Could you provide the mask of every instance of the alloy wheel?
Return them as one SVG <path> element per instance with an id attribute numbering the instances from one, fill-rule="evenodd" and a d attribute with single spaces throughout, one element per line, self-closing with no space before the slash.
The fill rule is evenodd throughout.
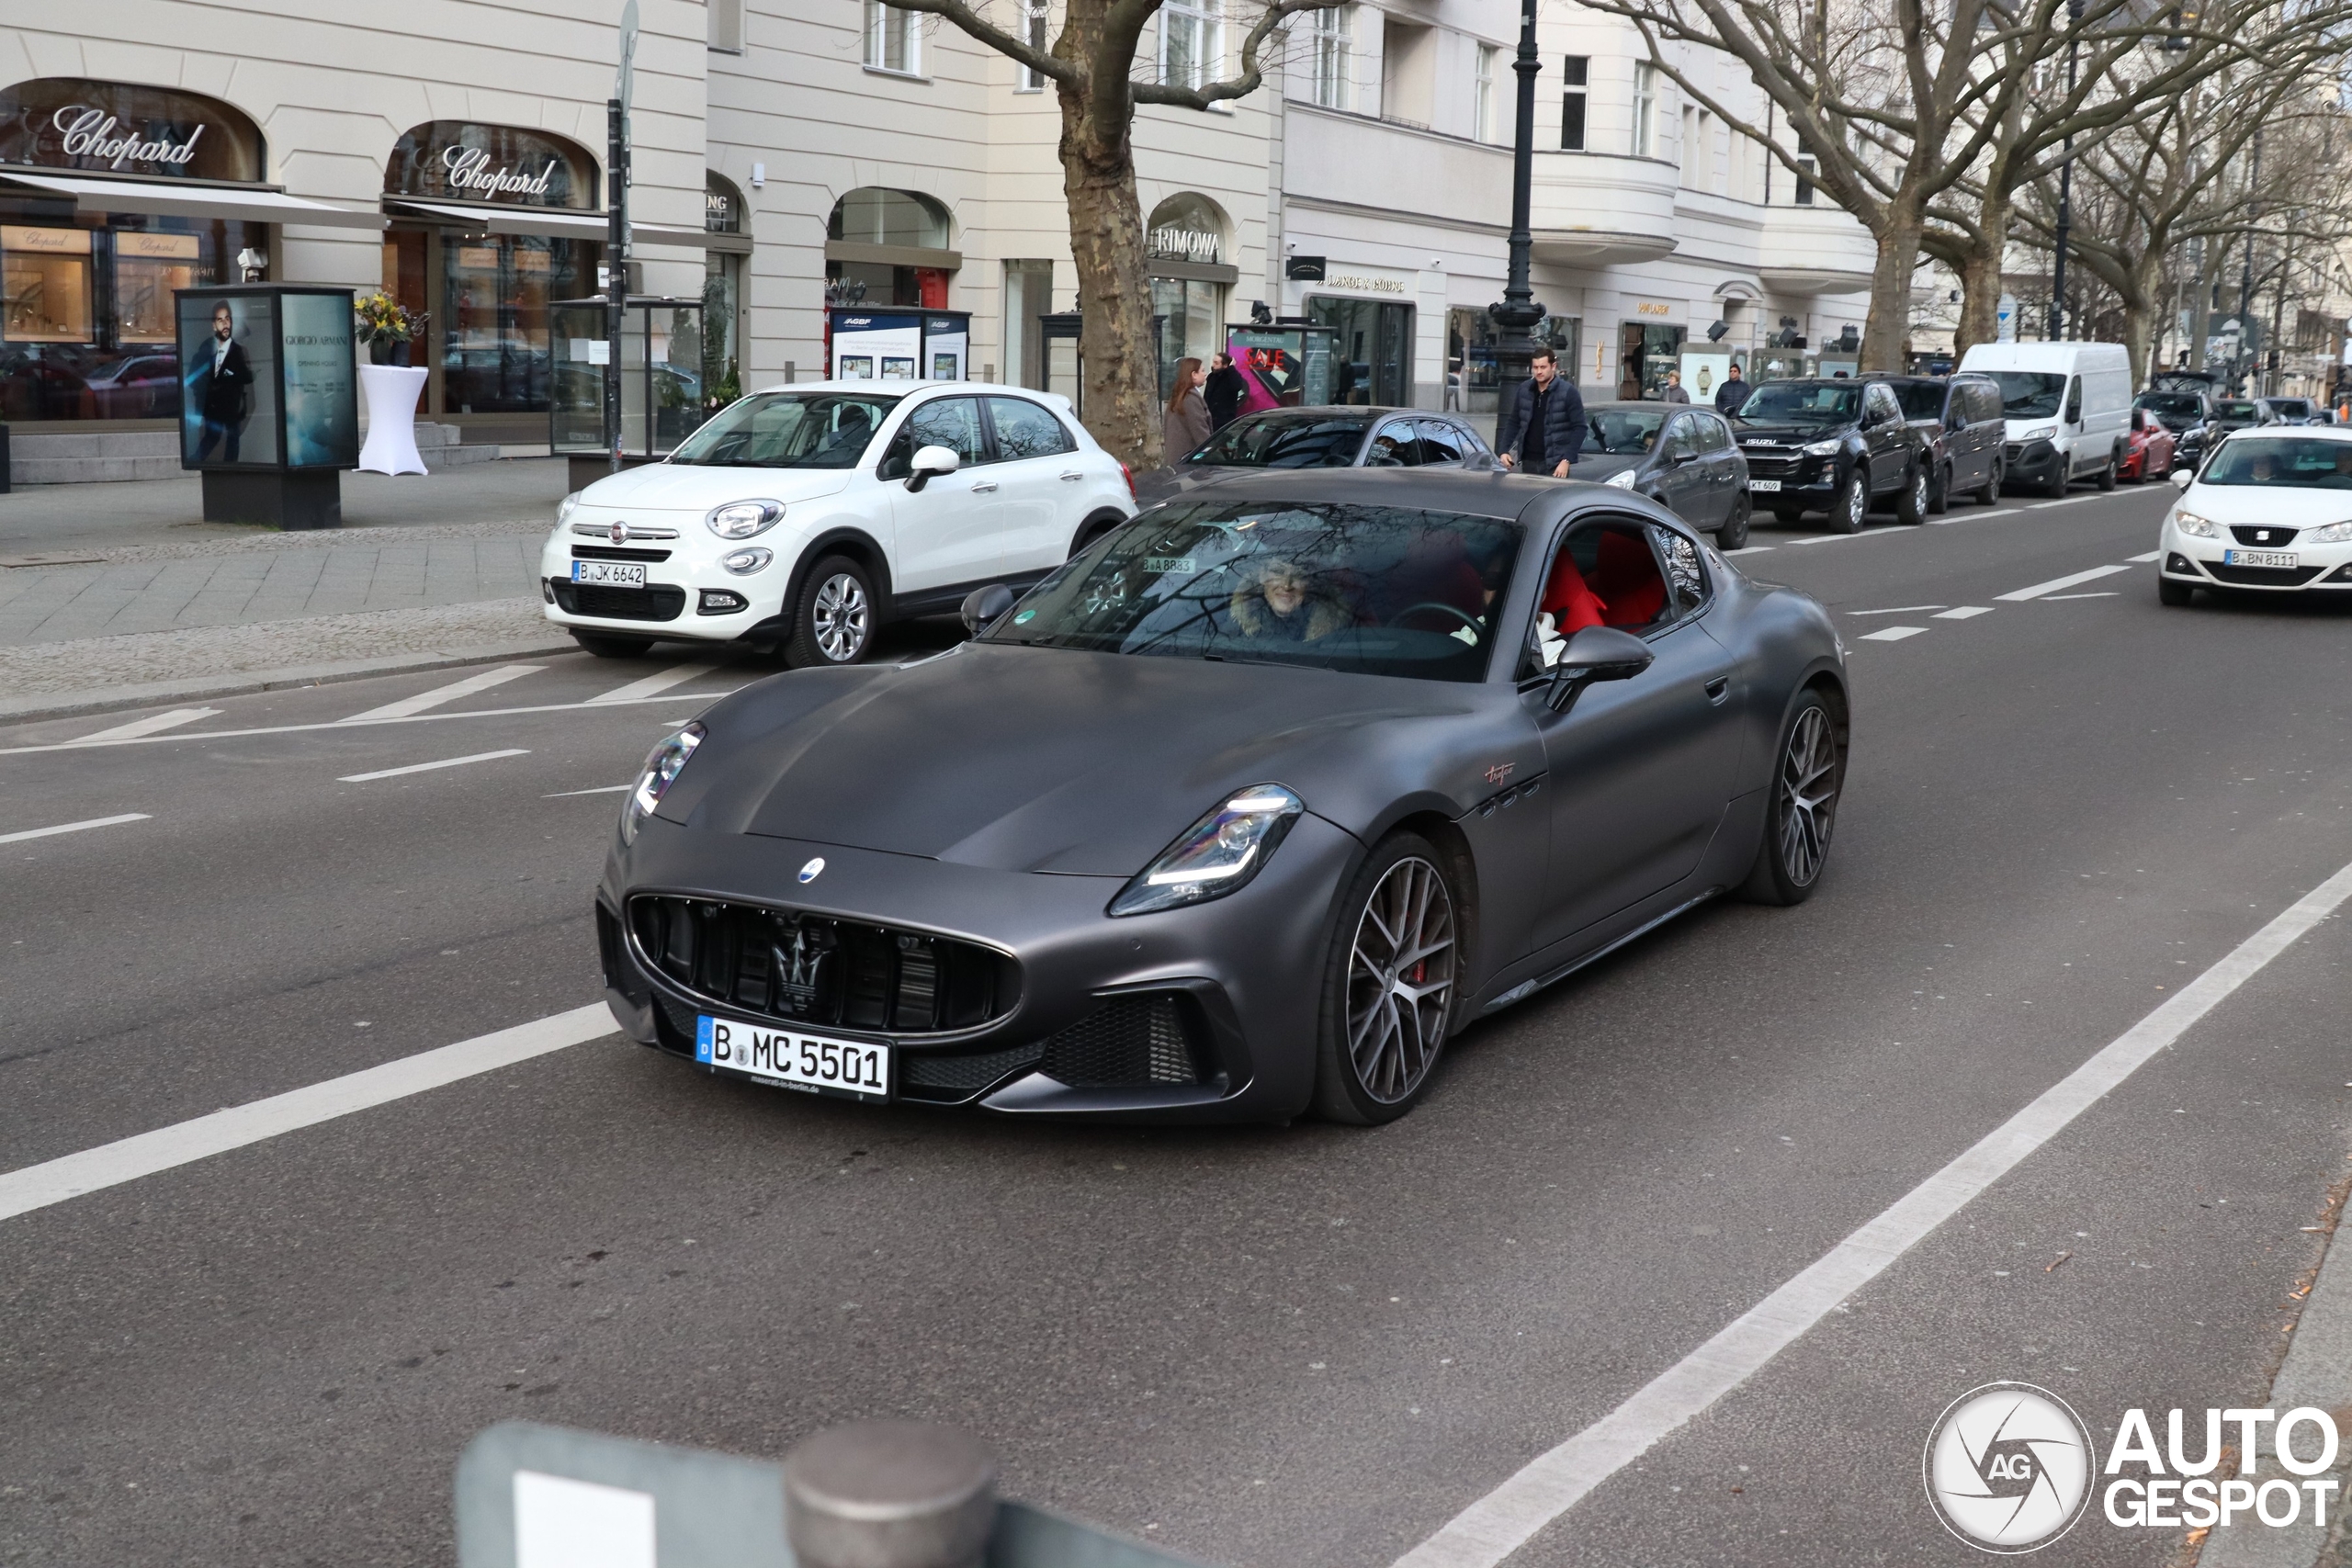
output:
<path id="1" fill-rule="evenodd" d="M 1792 729 L 1781 771 L 1781 819 L 1779 825 L 1783 866 L 1790 880 L 1799 887 L 1809 886 L 1820 873 L 1830 840 L 1838 789 L 1837 751 L 1826 712 L 1817 705 L 1805 707 Z"/>
<path id="2" fill-rule="evenodd" d="M 1849 481 L 1843 522 L 1846 533 L 1861 533 L 1866 525 L 1869 502 L 1869 482 L 1858 473 Z"/>
<path id="3" fill-rule="evenodd" d="M 1390 867 L 1370 895 L 1360 916 L 1349 961 L 1346 990 L 1348 1057 L 1357 1081 L 1371 1098 L 1386 1105 L 1403 1101 L 1417 1090 L 1433 1065 L 1445 1038 L 1456 971 L 1454 916 L 1450 893 L 1436 865 L 1411 855 Z"/>
<path id="4" fill-rule="evenodd" d="M 829 661 L 852 662 L 864 649 L 870 628 L 870 609 L 863 586 L 848 573 L 837 573 L 822 582 L 811 606 L 812 628 L 817 644 Z"/>

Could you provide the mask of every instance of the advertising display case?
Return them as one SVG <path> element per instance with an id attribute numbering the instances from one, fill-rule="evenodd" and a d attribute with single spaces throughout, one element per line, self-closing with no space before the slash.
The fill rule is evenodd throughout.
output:
<path id="1" fill-rule="evenodd" d="M 969 312 L 923 310 L 879 310 L 836 308 L 829 312 L 829 373 L 834 379 L 969 380 Z"/>
<path id="2" fill-rule="evenodd" d="M 654 460 L 675 449 L 707 417 L 703 381 L 704 300 L 700 298 L 633 297 L 625 301 L 621 369 L 621 453 L 624 466 Z M 604 448 L 605 372 L 610 355 L 605 299 L 558 301 L 549 310 L 555 367 L 551 388 L 549 439 L 552 455 L 571 455 L 574 488 L 609 472 L 609 456 Z"/>
<path id="3" fill-rule="evenodd" d="M 1324 405 L 1332 400 L 1332 367 L 1339 331 L 1329 325 L 1282 323 L 1274 325 L 1231 324 L 1227 328 L 1227 350 L 1247 383 L 1239 412 L 1251 412 L 1273 408 Z"/>
<path id="4" fill-rule="evenodd" d="M 336 526 L 340 522 L 339 472 L 358 463 L 357 377 L 354 345 L 354 294 L 352 289 L 261 284 L 175 289 L 173 296 L 181 393 L 179 425 L 182 467 L 204 476 L 204 515 L 208 521 L 256 523 L 288 529 Z"/>

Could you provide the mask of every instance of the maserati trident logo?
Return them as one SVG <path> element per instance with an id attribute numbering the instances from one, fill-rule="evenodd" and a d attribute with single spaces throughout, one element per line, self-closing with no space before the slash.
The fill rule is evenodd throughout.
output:
<path id="1" fill-rule="evenodd" d="M 825 867 L 826 863 L 822 857 L 815 857 L 807 862 L 800 869 L 797 874 L 797 880 L 803 884 L 810 883 L 821 874 Z"/>
<path id="2" fill-rule="evenodd" d="M 1938 1417 L 1928 1440 L 1922 1464 L 1927 1493 L 1939 1517 L 1954 1535 L 1974 1548 L 1996 1554 L 2021 1554 L 2036 1551 L 2060 1539 L 2078 1521 L 2089 1499 L 2096 1458 L 2088 1429 L 2072 1409 L 2053 1394 L 2033 1385 L 2007 1382 L 1985 1384 L 1961 1396 Z"/>

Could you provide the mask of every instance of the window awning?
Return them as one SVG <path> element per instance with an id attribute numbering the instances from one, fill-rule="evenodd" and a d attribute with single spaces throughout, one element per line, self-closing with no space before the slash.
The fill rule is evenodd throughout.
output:
<path id="1" fill-rule="evenodd" d="M 432 202 L 387 196 L 384 208 L 396 216 L 420 217 L 436 221 L 460 225 L 480 233 L 603 241 L 609 235 L 608 220 L 605 213 L 586 210 L 484 204 L 480 205 Z M 704 230 L 631 222 L 632 243 L 693 249 L 735 249 L 743 245 L 743 236 L 709 234 Z"/>
<path id="2" fill-rule="evenodd" d="M 259 187 L 181 182 L 136 181 L 25 172 L 12 167 L 0 172 L 0 178 L 17 186 L 74 198 L 77 210 L 130 212 L 146 215 L 227 220 L 382 230 L 386 221 L 380 211 L 347 209 Z"/>

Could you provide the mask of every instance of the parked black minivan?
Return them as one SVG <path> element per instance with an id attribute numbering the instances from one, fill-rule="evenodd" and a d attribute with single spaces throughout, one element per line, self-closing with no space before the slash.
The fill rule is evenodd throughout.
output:
<path id="1" fill-rule="evenodd" d="M 1890 382 L 1898 378 L 1872 377 L 1865 378 L 1779 379 L 1760 382 L 1742 404 L 1733 423 L 1738 446 L 1749 469 L 1749 495 L 1783 523 L 1794 523 L 1806 509 L 1826 512 L 1833 530 L 1860 533 L 1873 502 L 1892 499 L 1900 522 L 1920 524 L 1928 514 L 1930 463 L 1925 439 L 1908 421 Z"/>
<path id="2" fill-rule="evenodd" d="M 1928 511 L 1939 514 L 1946 511 L 1953 495 L 1965 494 L 1984 505 L 1997 503 L 2003 473 L 2007 423 L 1999 384 L 1982 377 L 1901 378 L 1888 380 L 1910 423 L 1921 433 L 1929 452 Z"/>

